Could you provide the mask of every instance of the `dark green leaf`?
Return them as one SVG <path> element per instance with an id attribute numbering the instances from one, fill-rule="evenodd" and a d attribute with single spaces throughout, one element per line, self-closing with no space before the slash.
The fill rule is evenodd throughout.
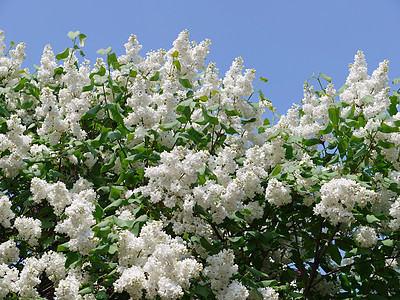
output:
<path id="1" fill-rule="evenodd" d="M 100 172 L 103 173 L 113 168 L 115 164 L 116 159 L 116 155 L 114 151 L 111 156 L 108 162 L 102 167 Z"/>
<path id="2" fill-rule="evenodd" d="M 66 261 L 65 266 L 67 269 L 71 269 L 75 268 L 80 265 L 81 265 L 82 261 L 80 254 L 76 252 L 67 252 L 66 255 Z"/>
<path id="3" fill-rule="evenodd" d="M 89 119 L 94 118 L 96 117 L 98 112 L 101 110 L 101 106 L 99 105 L 96 106 L 89 110 L 83 115 L 81 119 L 84 120 L 85 120 Z"/>
<path id="4" fill-rule="evenodd" d="M 79 43 L 79 47 L 84 47 L 86 39 L 86 35 L 82 33 L 80 35 L 79 33 L 79 38 L 80 42 Z"/>
<path id="5" fill-rule="evenodd" d="M 181 77 L 179 79 L 180 84 L 184 87 L 190 89 L 192 89 L 192 85 L 191 85 L 189 80 L 185 78 Z"/>
<path id="6" fill-rule="evenodd" d="M 388 125 L 384 123 L 382 123 L 380 127 L 380 131 L 384 133 L 388 133 L 399 132 L 399 128 L 397 127 L 393 127 Z"/>
<path id="7" fill-rule="evenodd" d="M 158 81 L 159 80 L 159 76 L 160 72 L 158 71 L 148 80 L 153 81 Z"/>
<path id="8" fill-rule="evenodd" d="M 268 274 L 262 272 L 247 265 L 245 265 L 246 269 L 252 273 L 253 275 L 253 276 L 261 278 L 264 277 L 268 278 L 269 277 Z"/>
<path id="9" fill-rule="evenodd" d="M 255 122 L 257 120 L 254 116 L 253 118 L 247 119 L 241 119 L 241 124 L 244 125 L 245 125 L 249 123 Z"/>
<path id="10" fill-rule="evenodd" d="M 21 108 L 23 109 L 27 109 L 31 107 L 32 107 L 33 103 L 33 101 L 34 100 L 30 99 L 26 101 L 22 104 Z"/>
<path id="11" fill-rule="evenodd" d="M 337 125 L 338 125 L 340 114 L 340 108 L 336 107 L 332 107 L 328 109 L 329 118 L 335 127 L 336 124 Z"/>
<path id="12" fill-rule="evenodd" d="M 110 110 L 111 114 L 111 119 L 119 123 L 123 123 L 123 115 L 121 114 L 123 111 L 119 104 L 116 104 L 112 106 Z"/>
<path id="13" fill-rule="evenodd" d="M 62 60 L 68 57 L 69 55 L 69 48 L 66 48 L 64 51 L 56 55 L 56 59 L 58 60 Z"/>
<path id="14" fill-rule="evenodd" d="M 236 109 L 230 110 L 226 108 L 224 110 L 227 115 L 230 116 L 241 116 L 240 114 Z"/>

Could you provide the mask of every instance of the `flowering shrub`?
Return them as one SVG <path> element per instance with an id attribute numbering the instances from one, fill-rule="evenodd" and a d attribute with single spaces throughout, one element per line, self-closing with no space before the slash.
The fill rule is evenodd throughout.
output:
<path id="1" fill-rule="evenodd" d="M 34 73 L 20 69 L 25 56 L 25 43 L 14 45 L 7 50 L 3 42 L 5 33 L 0 33 L 0 298 L 95 299 L 268 299 L 314 298 L 320 299 L 368 297 L 391 297 L 397 293 L 400 285 L 397 263 L 400 256 L 400 163 L 399 156 L 400 134 L 399 92 L 388 89 L 388 61 L 384 61 L 369 77 L 363 52 L 357 52 L 344 87 L 335 90 L 330 77 L 322 74 L 305 82 L 303 104 L 294 106 L 283 116 L 276 116 L 274 107 L 261 91 L 253 88 L 255 70 L 244 70 L 241 59 L 237 58 L 221 80 L 214 64 L 204 65 L 210 42 L 190 43 L 187 30 L 180 33 L 171 50 L 151 51 L 144 58 L 138 54 L 141 47 L 133 34 L 125 45 L 127 54 L 117 57 L 110 48 L 98 50 L 100 56 L 92 67 L 87 59 L 79 62 L 86 36 L 77 31 L 68 33 L 74 45 L 56 56 L 48 44 L 44 49 L 41 64 Z M 268 108 L 279 120 L 271 123 L 264 115 Z M 320 85 L 319 91 L 309 84 L 312 79 Z"/>

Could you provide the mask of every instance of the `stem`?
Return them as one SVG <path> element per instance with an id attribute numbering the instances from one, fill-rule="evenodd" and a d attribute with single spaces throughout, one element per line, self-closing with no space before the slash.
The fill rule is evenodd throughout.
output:
<path id="1" fill-rule="evenodd" d="M 323 257 L 327 251 L 329 246 L 338 230 L 339 230 L 340 224 L 338 224 L 332 232 L 324 246 L 320 252 L 319 245 L 321 240 L 322 230 L 322 223 L 321 225 L 319 235 L 317 241 L 315 258 L 314 259 L 314 263 L 308 280 L 304 291 L 304 296 L 306 299 L 308 295 L 312 286 L 313 281 L 316 275 L 317 270 L 319 266 L 321 257 Z"/>

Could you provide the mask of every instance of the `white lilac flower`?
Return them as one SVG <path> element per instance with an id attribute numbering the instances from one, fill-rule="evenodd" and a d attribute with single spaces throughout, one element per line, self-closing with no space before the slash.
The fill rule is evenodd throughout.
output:
<path id="1" fill-rule="evenodd" d="M 269 203 L 274 204 L 278 206 L 286 205 L 292 201 L 292 198 L 290 194 L 290 189 L 282 182 L 274 178 L 273 178 L 268 181 L 268 185 L 266 189 L 265 194 L 266 199 Z"/>
<path id="2" fill-rule="evenodd" d="M 17 262 L 19 258 L 19 253 L 20 253 L 19 249 L 16 244 L 14 240 L 9 240 L 0 244 L 0 264 L 9 264 L 15 262 Z"/>
<path id="3" fill-rule="evenodd" d="M 38 245 L 38 239 L 40 238 L 41 234 L 41 226 L 42 224 L 40 220 L 29 217 L 23 217 L 25 216 L 21 217 L 17 217 L 15 220 L 14 225 L 22 239 L 24 239 L 29 245 L 33 246 Z"/>
<path id="4" fill-rule="evenodd" d="M 152 298 L 158 295 L 163 299 L 175 299 L 180 298 L 183 294 L 183 290 L 189 288 L 190 284 L 190 279 L 198 277 L 202 267 L 195 259 L 191 258 L 186 247 L 180 239 L 176 238 L 172 238 L 162 230 L 163 223 L 159 221 L 154 221 L 144 225 L 138 238 L 128 231 L 122 231 L 119 236 L 119 265 L 118 270 L 121 274 L 121 277 L 115 281 L 114 286 L 117 292 L 127 291 L 133 299 L 139 299 L 142 294 L 142 290 L 146 290 L 146 298 Z"/>
<path id="5" fill-rule="evenodd" d="M 355 234 L 355 240 L 359 242 L 361 247 L 368 248 L 375 245 L 378 239 L 375 229 L 371 227 L 367 226 L 360 226 L 357 230 Z"/>
<path id="6" fill-rule="evenodd" d="M 369 203 L 373 203 L 376 197 L 376 193 L 372 190 L 368 190 L 355 181 L 343 178 L 333 179 L 322 186 L 320 191 L 321 193 L 321 201 L 314 208 L 314 213 L 323 217 L 328 218 L 333 225 L 337 225 L 339 223 L 348 223 L 354 219 L 352 211 L 356 203 L 361 207 L 365 207 Z"/>
<path id="7" fill-rule="evenodd" d="M 7 196 L 3 195 L 0 198 L 0 224 L 5 227 L 10 227 L 11 223 L 10 222 L 15 216 L 11 209 L 12 204 L 10 200 Z"/>

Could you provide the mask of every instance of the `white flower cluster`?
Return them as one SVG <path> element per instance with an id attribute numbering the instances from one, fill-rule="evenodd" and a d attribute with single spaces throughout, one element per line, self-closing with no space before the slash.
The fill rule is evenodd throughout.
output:
<path id="1" fill-rule="evenodd" d="M 341 101 L 356 105 L 356 114 L 362 108 L 364 116 L 369 119 L 376 116 L 382 112 L 384 112 L 390 103 L 387 86 L 388 80 L 389 60 L 380 63 L 378 69 L 374 71 L 371 77 L 368 76 L 367 71 L 367 66 L 364 55 L 362 51 L 359 51 L 355 56 L 354 64 L 350 65 L 349 75 L 346 81 L 347 88 L 340 96 Z"/>
<path id="2" fill-rule="evenodd" d="M 20 253 L 19 249 L 16 244 L 14 240 L 9 240 L 5 242 L 0 244 L 0 264 L 9 264 L 17 262 L 19 258 L 19 253 Z"/>
<path id="3" fill-rule="evenodd" d="M 373 246 L 377 243 L 378 239 L 375 229 L 369 226 L 360 226 L 357 231 L 356 230 L 355 237 L 356 241 L 360 243 L 360 246 L 365 248 L 369 248 Z"/>
<path id="4" fill-rule="evenodd" d="M 80 179 L 82 180 L 77 181 L 70 193 L 71 199 L 71 205 L 65 209 L 65 214 L 68 218 L 59 222 L 56 226 L 55 230 L 60 233 L 65 233 L 70 237 L 69 244 L 70 249 L 81 252 L 82 254 L 87 255 L 91 249 L 93 249 L 97 243 L 98 239 L 94 237 L 94 233 L 91 228 L 96 223 L 93 216 L 95 208 L 94 202 L 96 201 L 97 196 L 94 190 L 89 187 L 86 180 Z M 65 192 L 61 187 L 61 195 Z"/>
<path id="5" fill-rule="evenodd" d="M 21 119 L 16 115 L 12 115 L 6 122 L 9 131 L 5 134 L 1 133 L 0 136 L 0 152 L 3 152 L 7 150 L 11 152 L 11 153 L 0 158 L 0 168 L 5 172 L 7 177 L 13 177 L 17 175 L 19 171 L 24 168 L 25 164 L 22 160 L 29 157 L 28 154 L 30 150 L 30 144 L 32 140 L 32 136 L 23 134 L 27 127 L 21 124 Z"/>
<path id="6" fill-rule="evenodd" d="M 0 198 L 0 224 L 5 227 L 10 227 L 11 223 L 10 222 L 15 216 L 11 209 L 12 204 L 10 200 L 7 196 L 3 195 Z"/>
<path id="7" fill-rule="evenodd" d="M 397 230 L 400 226 L 400 197 L 398 197 L 392 204 L 390 208 L 389 214 L 395 219 L 391 220 L 390 226 L 393 230 Z"/>
<path id="8" fill-rule="evenodd" d="M 16 282 L 18 279 L 18 269 L 9 267 L 8 264 L 2 263 L 0 263 L 0 299 L 5 299 L 8 293 L 14 291 L 16 291 Z"/>
<path id="9" fill-rule="evenodd" d="M 26 44 L 22 42 L 21 44 L 16 45 L 15 49 L 11 50 L 9 54 L 10 57 L 4 57 L 4 51 L 6 47 L 3 41 L 5 37 L 4 35 L 4 31 L 0 30 L 0 80 L 5 83 L 7 83 L 11 86 L 15 84 L 18 80 L 18 73 L 20 70 L 22 63 L 26 56 L 25 53 Z"/>
<path id="10" fill-rule="evenodd" d="M 45 180 L 35 177 L 31 180 L 31 185 L 30 189 L 33 195 L 33 199 L 36 203 L 40 203 L 41 200 L 46 199 L 53 208 L 56 215 L 59 216 L 62 214 L 66 206 L 70 205 L 72 202 L 72 196 L 68 190 L 63 182 L 59 182 L 51 184 L 47 183 Z"/>
<path id="11" fill-rule="evenodd" d="M 217 299 L 246 299 L 249 294 L 248 290 L 239 282 L 235 280 L 231 282 L 230 278 L 238 271 L 238 266 L 234 262 L 235 257 L 232 250 L 223 250 L 216 254 L 208 257 L 206 261 L 208 265 L 203 271 L 204 275 L 209 278 L 211 288 L 217 291 Z"/>
<path id="12" fill-rule="evenodd" d="M 376 197 L 376 192 L 367 189 L 355 181 L 343 178 L 334 179 L 322 185 L 320 192 L 321 192 L 321 200 L 314 208 L 314 213 L 323 217 L 328 218 L 333 225 L 337 225 L 339 223 L 349 223 L 354 219 L 352 211 L 356 203 L 361 207 L 365 207 L 369 203 L 373 203 Z"/>
<path id="13" fill-rule="evenodd" d="M 265 196 L 267 201 L 272 204 L 279 206 L 285 205 L 291 202 L 292 202 L 292 198 L 290 194 L 290 190 L 287 186 L 286 187 L 284 182 L 278 181 L 277 179 L 273 178 L 268 181 L 268 185 L 265 192 Z"/>
<path id="14" fill-rule="evenodd" d="M 22 239 L 24 239 L 29 245 L 34 246 L 38 245 L 38 239 L 40 238 L 41 234 L 41 227 L 42 223 L 39 219 L 35 219 L 30 217 L 26 217 L 22 216 L 23 217 L 17 217 L 15 220 L 14 225 Z"/>
<path id="15" fill-rule="evenodd" d="M 163 231 L 163 223 L 159 221 L 154 221 L 144 225 L 138 238 L 128 231 L 122 231 L 119 236 L 119 266 L 118 270 L 121 274 L 121 277 L 115 281 L 114 286 L 117 292 L 127 291 L 133 299 L 140 299 L 142 296 L 142 290 L 146 290 L 146 299 L 152 299 L 158 295 L 163 299 L 177 299 L 183 296 L 183 290 L 188 288 L 190 285 L 189 279 L 198 277 L 202 267 L 195 259 L 191 258 L 187 248 L 179 238 L 172 238 Z"/>
<path id="16" fill-rule="evenodd" d="M 279 294 L 271 287 L 268 287 L 264 288 L 259 288 L 258 290 L 261 294 L 263 298 L 261 299 L 266 300 L 279 300 Z"/>

